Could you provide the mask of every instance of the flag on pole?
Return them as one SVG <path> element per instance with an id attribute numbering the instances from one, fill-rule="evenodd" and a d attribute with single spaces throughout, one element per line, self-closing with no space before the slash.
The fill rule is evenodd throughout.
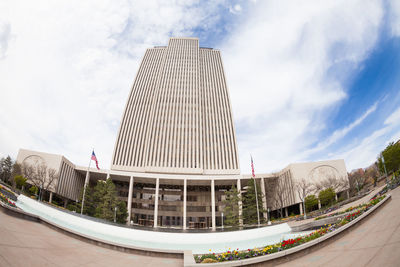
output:
<path id="1" fill-rule="evenodd" d="M 98 161 L 96 156 L 94 152 L 94 150 L 92 151 L 91 160 L 94 160 L 96 164 L 97 169 L 100 170 L 99 166 L 98 165 Z"/>
<path id="2" fill-rule="evenodd" d="M 252 177 L 255 178 L 254 166 L 252 156 L 251 157 L 251 165 L 252 173 Z"/>

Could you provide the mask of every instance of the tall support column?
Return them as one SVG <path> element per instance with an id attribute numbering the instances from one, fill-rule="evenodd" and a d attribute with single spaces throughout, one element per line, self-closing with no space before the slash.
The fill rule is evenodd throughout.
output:
<path id="1" fill-rule="evenodd" d="M 288 207 L 285 207 L 285 217 L 288 217 Z"/>
<path id="2" fill-rule="evenodd" d="M 303 204 L 301 201 L 299 204 L 300 215 L 304 214 L 303 213 Z"/>
<path id="3" fill-rule="evenodd" d="M 132 200 L 133 190 L 133 186 L 134 180 L 133 176 L 130 176 L 129 188 L 128 199 L 128 206 L 127 204 L 128 210 L 128 217 L 127 224 L 130 225 L 131 221 Z"/>
<path id="4" fill-rule="evenodd" d="M 321 209 L 321 203 L 319 199 L 318 200 L 318 209 Z"/>
<path id="5" fill-rule="evenodd" d="M 211 198 L 212 206 L 211 204 L 212 214 L 212 230 L 215 231 L 216 229 L 216 221 L 215 204 L 215 183 L 213 178 L 211 181 Z"/>
<path id="6" fill-rule="evenodd" d="M 154 213 L 154 228 L 157 228 L 158 226 L 158 206 L 159 190 L 159 178 L 157 178 L 156 181 L 156 189 L 155 196 Z"/>
<path id="7" fill-rule="evenodd" d="M 264 209 L 263 216 L 265 219 L 265 221 L 268 221 L 267 205 L 266 192 L 265 187 L 265 183 L 264 178 L 262 178 L 260 179 L 261 185 L 262 197 L 263 211 Z"/>
<path id="8" fill-rule="evenodd" d="M 239 207 L 239 226 L 243 226 L 243 219 L 242 214 L 243 210 L 242 209 L 241 192 L 241 180 L 239 179 L 237 179 L 237 187 L 239 199 L 238 205 Z"/>
<path id="9" fill-rule="evenodd" d="M 338 201 L 338 197 L 336 193 L 335 192 L 335 197 L 336 203 Z"/>
<path id="10" fill-rule="evenodd" d="M 187 180 L 185 177 L 184 181 L 184 185 L 183 198 L 183 229 L 185 230 L 187 228 L 186 223 L 187 211 L 186 213 L 187 209 L 186 211 L 187 203 Z"/>
<path id="11" fill-rule="evenodd" d="M 50 191 L 49 202 L 50 203 L 52 203 L 53 194 L 54 193 Z"/>
<path id="12" fill-rule="evenodd" d="M 346 192 L 347 196 L 347 200 L 348 199 L 350 198 L 349 191 L 350 190 L 349 188 Z"/>

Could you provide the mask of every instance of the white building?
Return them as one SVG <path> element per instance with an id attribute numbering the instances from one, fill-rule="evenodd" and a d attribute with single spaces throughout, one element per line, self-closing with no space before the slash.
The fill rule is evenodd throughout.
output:
<path id="1" fill-rule="evenodd" d="M 170 38 L 168 46 L 151 48 L 147 50 L 141 63 L 125 108 L 115 146 L 110 170 L 99 170 L 91 168 L 86 183 L 94 183 L 100 179 L 112 179 L 117 186 L 119 197 L 127 202 L 129 216 L 127 220 L 137 224 L 157 226 L 170 226 L 186 228 L 198 227 L 215 229 L 221 223 L 220 219 L 223 208 L 223 195 L 233 184 L 242 190 L 252 176 L 240 174 L 237 145 L 230 101 L 220 51 L 209 48 L 200 48 L 198 38 Z M 295 189 L 296 181 L 303 178 L 311 181 L 322 180 L 328 177 L 348 177 L 343 159 L 334 161 L 291 164 L 280 172 L 275 174 L 259 174 L 255 177 L 261 187 L 263 195 L 263 206 L 273 211 L 278 208 L 274 200 L 278 186 L 285 196 L 284 204 L 286 212 L 301 213 L 301 201 Z M 78 199 L 85 182 L 87 167 L 75 165 L 62 156 L 20 149 L 16 162 L 30 164 L 42 162 L 59 171 L 59 179 L 50 191 L 60 197 L 74 201 Z"/>

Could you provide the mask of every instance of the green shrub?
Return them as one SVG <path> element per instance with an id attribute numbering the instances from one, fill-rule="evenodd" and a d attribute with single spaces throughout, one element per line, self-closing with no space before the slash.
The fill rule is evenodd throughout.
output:
<path id="1" fill-rule="evenodd" d="M 33 195 L 37 195 L 38 193 L 38 188 L 36 186 L 32 186 L 29 188 L 29 192 Z"/>
<path id="2" fill-rule="evenodd" d="M 19 188 L 23 188 L 21 187 L 25 186 L 27 179 L 21 175 L 16 175 L 14 178 L 15 183 L 18 189 Z"/>
<path id="3" fill-rule="evenodd" d="M 318 196 L 320 200 L 322 206 L 325 206 L 333 204 L 335 200 L 335 191 L 331 188 L 327 188 L 327 189 L 320 191 Z"/>
<path id="4" fill-rule="evenodd" d="M 318 200 L 315 195 L 310 195 L 305 198 L 305 205 L 307 212 L 308 212 L 312 211 L 314 207 L 318 205 Z"/>

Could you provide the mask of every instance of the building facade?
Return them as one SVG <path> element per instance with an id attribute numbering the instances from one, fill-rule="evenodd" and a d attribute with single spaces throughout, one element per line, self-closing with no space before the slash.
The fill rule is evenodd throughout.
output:
<path id="1" fill-rule="evenodd" d="M 93 184 L 98 180 L 112 179 L 116 186 L 120 198 L 127 202 L 129 223 L 156 227 L 203 228 L 214 229 L 222 224 L 224 192 L 234 185 L 242 192 L 252 176 L 240 174 L 238 154 L 232 110 L 220 52 L 215 49 L 199 47 L 198 38 L 170 38 L 168 46 L 147 49 L 140 66 L 131 90 L 122 118 L 114 149 L 110 170 L 99 170 L 75 165 L 62 156 L 21 149 L 16 160 L 20 163 L 32 163 L 32 158 L 45 163 L 59 172 L 59 177 L 54 186 L 48 191 L 67 200 L 77 201 L 84 185 Z M 278 173 L 257 175 L 255 179 L 262 188 L 264 209 L 277 210 L 284 206 L 286 213 L 291 212 L 301 213 L 301 200 L 295 190 L 296 182 L 301 179 L 314 180 L 322 180 L 326 177 L 348 177 L 343 160 L 296 164 L 292 164 Z M 281 200 L 284 194 L 284 201 L 277 201 L 278 196 Z"/>

